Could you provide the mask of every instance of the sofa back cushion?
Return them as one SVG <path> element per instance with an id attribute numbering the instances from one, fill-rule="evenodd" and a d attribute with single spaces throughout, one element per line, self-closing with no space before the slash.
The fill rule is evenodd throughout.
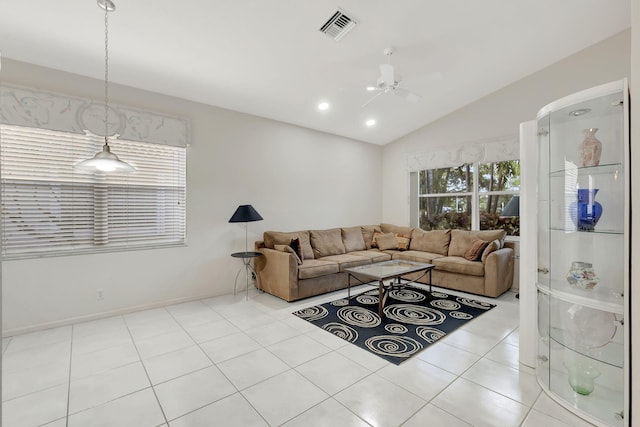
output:
<path id="1" fill-rule="evenodd" d="M 364 238 L 360 226 L 355 226 L 357 227 L 342 228 L 342 239 L 345 249 L 346 253 L 363 250 L 365 250 L 366 246 Z"/>
<path id="2" fill-rule="evenodd" d="M 389 233 L 389 232 L 401 235 L 411 236 L 412 231 L 414 227 L 400 226 L 394 225 L 392 224 L 382 223 L 380 228 L 383 233 Z"/>
<path id="3" fill-rule="evenodd" d="M 345 248 L 342 239 L 342 234 L 341 229 L 337 228 L 326 230 L 310 230 L 310 240 L 315 259 L 316 258 L 333 255 L 345 254 Z"/>
<path id="4" fill-rule="evenodd" d="M 409 249 L 439 254 L 445 256 L 449 255 L 448 254 L 451 236 L 451 230 L 437 230 L 425 231 L 419 228 L 414 228 L 411 235 L 411 239 Z"/>
<path id="5" fill-rule="evenodd" d="M 453 229 L 451 232 L 451 241 L 448 254 L 450 256 L 455 256 L 464 257 L 465 253 L 471 246 L 473 241 L 478 239 L 488 241 L 498 240 L 502 246 L 506 234 L 505 230 L 488 230 L 474 231 Z"/>
<path id="6" fill-rule="evenodd" d="M 310 243 L 310 236 L 308 231 L 288 232 L 265 231 L 263 235 L 264 244 L 266 248 L 275 249 L 275 245 L 289 245 L 292 239 L 298 238 L 300 242 L 300 245 L 304 259 L 314 259 L 314 253 Z"/>
<path id="7" fill-rule="evenodd" d="M 366 226 L 361 226 L 361 229 L 365 243 L 366 247 L 366 249 L 371 249 L 372 247 L 373 238 L 374 232 L 381 232 L 381 229 L 379 225 L 364 225 Z"/>

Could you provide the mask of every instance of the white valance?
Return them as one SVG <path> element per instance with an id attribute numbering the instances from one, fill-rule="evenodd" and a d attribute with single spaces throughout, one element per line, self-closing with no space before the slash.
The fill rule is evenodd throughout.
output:
<path id="1" fill-rule="evenodd" d="M 95 135 L 103 136 L 105 132 L 105 114 L 104 103 L 27 88 L 2 84 L 0 88 L 0 123 L 11 125 L 83 134 L 88 131 Z M 184 147 L 188 146 L 189 130 L 189 121 L 184 118 L 171 117 L 166 115 L 110 104 L 108 134 L 113 135 L 117 134 L 122 139 Z"/>
<path id="2" fill-rule="evenodd" d="M 519 139 L 518 135 L 505 136 L 478 141 L 474 141 L 464 144 L 454 146 L 437 148 L 429 151 L 412 152 L 407 154 L 407 167 L 410 172 L 415 172 L 423 170 L 450 167 L 456 167 L 464 164 L 477 162 L 484 163 L 512 160 L 519 158 Z"/>

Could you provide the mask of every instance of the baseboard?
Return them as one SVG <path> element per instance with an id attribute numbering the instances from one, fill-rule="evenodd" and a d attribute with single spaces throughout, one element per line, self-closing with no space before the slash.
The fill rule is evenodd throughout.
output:
<path id="1" fill-rule="evenodd" d="M 178 298 L 154 303 L 135 306 L 115 310 L 75 317 L 23 327 L 4 330 L 2 332 L 2 337 L 5 338 L 21 334 L 39 331 L 79 323 L 125 314 L 182 303 L 208 298 L 219 296 L 219 294 L 205 294 L 207 295 L 194 296 Z"/>

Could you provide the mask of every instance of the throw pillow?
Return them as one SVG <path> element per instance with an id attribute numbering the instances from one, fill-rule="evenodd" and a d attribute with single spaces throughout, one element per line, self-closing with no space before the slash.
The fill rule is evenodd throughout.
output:
<path id="1" fill-rule="evenodd" d="M 373 236 L 374 232 L 378 231 L 379 232 L 381 231 L 380 226 L 376 225 L 367 225 L 365 226 L 361 226 L 361 229 L 365 243 L 366 247 L 366 249 L 370 249 L 372 248 Z"/>
<path id="2" fill-rule="evenodd" d="M 299 259 L 301 264 L 304 259 L 305 259 L 300 242 L 300 238 L 295 238 L 290 240 L 289 246 L 294 252 Z"/>
<path id="3" fill-rule="evenodd" d="M 280 245 L 276 244 L 275 246 L 274 244 L 274 249 L 278 251 L 290 253 L 292 255 L 293 255 L 298 265 L 302 265 L 302 261 L 298 255 L 294 250 L 294 249 L 287 245 Z"/>
<path id="4" fill-rule="evenodd" d="M 482 263 L 485 263 L 488 256 L 493 252 L 499 249 L 500 249 L 500 240 L 496 239 L 489 243 L 483 252 L 481 258 Z"/>
<path id="5" fill-rule="evenodd" d="M 390 232 L 391 233 L 387 233 L 381 234 L 376 238 L 376 241 L 380 250 L 387 250 L 398 249 L 398 242 L 396 238 L 395 234 Z"/>
<path id="6" fill-rule="evenodd" d="M 408 235 L 403 234 L 395 233 L 395 235 L 397 242 L 398 249 L 401 251 L 405 251 L 408 250 L 410 242 L 410 236 Z"/>
<path id="7" fill-rule="evenodd" d="M 377 241 L 378 237 L 382 236 L 384 234 L 380 231 L 374 231 L 372 236 L 371 247 L 372 248 L 378 248 L 379 246 Z M 392 232 L 391 234 L 393 234 Z"/>
<path id="8" fill-rule="evenodd" d="M 274 244 L 274 249 L 281 252 L 285 252 L 289 253 L 294 256 L 295 259 L 297 264 L 300 265 L 302 264 L 302 261 L 296 252 L 288 245 L 284 245 L 276 244 L 275 246 Z"/>
<path id="9" fill-rule="evenodd" d="M 472 240 L 470 247 L 465 251 L 464 258 L 470 261 L 480 261 L 482 256 L 483 252 L 489 243 L 489 242 L 480 239 Z"/>

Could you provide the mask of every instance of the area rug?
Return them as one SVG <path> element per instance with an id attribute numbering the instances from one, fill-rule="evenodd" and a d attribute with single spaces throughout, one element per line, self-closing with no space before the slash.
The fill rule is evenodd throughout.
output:
<path id="1" fill-rule="evenodd" d="M 429 293 L 426 289 L 410 286 L 389 290 L 383 311 L 385 316 L 382 320 L 378 313 L 378 289 L 370 290 L 355 296 L 349 300 L 345 298 L 299 310 L 292 313 L 339 337 L 397 365 L 413 356 L 461 326 L 495 307 L 495 305 L 468 298 L 434 291 Z"/>

